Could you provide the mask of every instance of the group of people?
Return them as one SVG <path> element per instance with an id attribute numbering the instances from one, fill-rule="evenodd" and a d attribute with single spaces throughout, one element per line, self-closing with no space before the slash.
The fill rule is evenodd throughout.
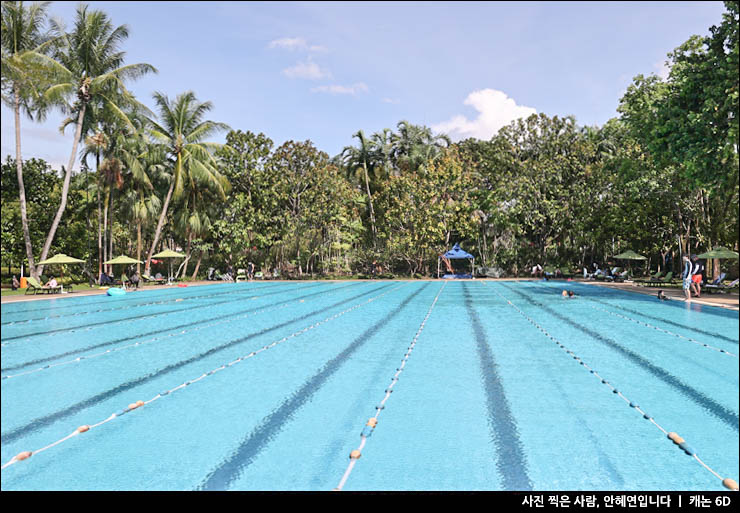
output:
<path id="1" fill-rule="evenodd" d="M 133 288 L 138 289 L 141 279 L 140 275 L 137 270 L 133 274 L 129 280 L 125 273 L 122 274 L 120 283 L 125 289 L 127 286 Z M 100 286 L 108 286 L 116 284 L 115 279 L 113 273 L 109 275 L 104 270 L 100 275 L 98 282 Z"/>
<path id="2" fill-rule="evenodd" d="M 42 283 L 42 288 L 55 288 L 59 286 L 59 285 L 55 277 L 52 275 L 49 280 L 44 286 Z M 20 288 L 20 283 L 15 275 L 12 275 L 11 288 L 14 291 Z"/>
<path id="3" fill-rule="evenodd" d="M 682 274 L 684 295 L 688 301 L 692 298 L 692 292 L 695 297 L 701 297 L 701 284 L 703 279 L 704 266 L 695 254 L 690 257 L 684 254 L 683 259 L 683 269 Z"/>

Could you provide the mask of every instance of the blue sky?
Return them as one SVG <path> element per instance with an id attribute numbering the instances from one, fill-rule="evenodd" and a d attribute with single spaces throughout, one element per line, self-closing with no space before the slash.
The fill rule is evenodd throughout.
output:
<path id="1" fill-rule="evenodd" d="M 710 26 L 721 22 L 722 2 L 169 2 L 92 2 L 88 5 L 106 11 L 116 25 L 127 24 L 131 34 L 124 46 L 128 63 L 148 62 L 160 71 L 128 85 L 141 101 L 152 108 L 151 92 L 160 91 L 171 97 L 189 89 L 215 105 L 209 117 L 244 131 L 263 132 L 278 145 L 287 140 L 309 140 L 332 156 L 353 142 L 351 135 L 361 128 L 367 133 L 394 127 L 401 120 L 428 125 L 457 139 L 469 136 L 488 138 L 504 123 L 532 112 L 575 116 L 580 125 L 601 125 L 616 114 L 619 99 L 636 74 L 664 73 L 665 55 L 694 34 L 706 35 Z M 23 158 L 42 157 L 56 167 L 68 160 L 72 142 L 71 128 L 63 136 L 58 130 L 62 115 L 51 115 L 43 125 L 22 119 Z M 15 154 L 12 111 L 2 106 L 2 157 Z M 71 25 L 77 2 L 53 2 L 49 12 Z"/>

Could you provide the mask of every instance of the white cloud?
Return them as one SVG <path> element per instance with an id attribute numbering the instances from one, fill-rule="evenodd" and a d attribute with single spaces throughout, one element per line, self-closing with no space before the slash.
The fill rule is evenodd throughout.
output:
<path id="1" fill-rule="evenodd" d="M 386 97 L 381 100 L 383 103 L 394 104 L 399 104 L 401 100 Z"/>
<path id="2" fill-rule="evenodd" d="M 325 78 L 331 78 L 332 76 L 330 72 L 322 69 L 314 62 L 309 57 L 308 61 L 298 63 L 294 66 L 284 69 L 282 73 L 291 78 L 300 78 L 314 80 Z"/>
<path id="3" fill-rule="evenodd" d="M 369 90 L 368 86 L 361 82 L 348 86 L 336 85 L 327 85 L 315 87 L 311 89 L 311 92 L 317 92 L 333 94 L 344 94 L 355 95 L 359 93 L 366 92 Z"/>
<path id="4" fill-rule="evenodd" d="M 294 51 L 323 52 L 328 51 L 326 47 L 319 45 L 309 45 L 305 39 L 298 37 L 294 38 L 281 38 L 274 40 L 269 43 L 268 48 L 279 48 Z"/>
<path id="5" fill-rule="evenodd" d="M 666 80 L 669 76 L 670 71 L 671 69 L 667 62 L 661 61 L 654 64 L 654 66 L 657 70 L 656 72 L 657 76 L 663 80 Z"/>
<path id="6" fill-rule="evenodd" d="M 484 89 L 471 92 L 463 103 L 469 105 L 479 112 L 478 117 L 471 121 L 463 115 L 458 115 L 444 122 L 431 126 L 434 131 L 448 134 L 454 141 L 470 137 L 487 140 L 497 133 L 499 129 L 519 118 L 524 118 L 537 113 L 535 108 L 518 105 L 503 92 L 492 89 Z"/>

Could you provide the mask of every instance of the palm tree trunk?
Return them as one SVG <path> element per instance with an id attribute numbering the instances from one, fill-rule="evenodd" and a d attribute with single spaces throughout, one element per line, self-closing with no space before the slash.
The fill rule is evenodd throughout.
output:
<path id="1" fill-rule="evenodd" d="M 137 255 L 136 259 L 140 261 L 141 257 L 142 246 L 141 233 L 141 220 L 137 220 Z M 140 274 L 140 263 L 137 263 L 137 273 Z"/>
<path id="2" fill-rule="evenodd" d="M 100 159 L 99 151 L 96 151 L 96 163 L 97 185 L 96 189 L 97 199 L 97 209 L 98 231 L 98 270 L 97 279 L 99 280 L 103 267 L 102 263 L 104 260 L 103 256 L 102 237 L 102 228 L 101 221 L 102 223 L 101 212 L 100 181 L 99 168 L 99 157 Z"/>
<path id="3" fill-rule="evenodd" d="M 113 186 L 111 186 L 110 193 L 110 197 L 108 205 L 109 217 L 109 236 L 108 240 L 109 248 L 108 255 L 109 253 L 110 258 L 114 258 L 113 251 Z M 112 264 L 110 268 L 112 271 Z"/>
<path id="4" fill-rule="evenodd" d="M 175 176 L 173 178 L 163 205 L 155 231 L 153 241 L 147 256 L 145 267 L 145 272 L 148 276 L 150 269 L 152 256 L 161 235 L 161 232 L 166 218 L 168 206 L 173 193 L 175 182 Z"/>
<path id="5" fill-rule="evenodd" d="M 364 178 L 365 180 L 366 190 L 368 197 L 369 204 L 370 210 L 370 217 L 371 225 L 373 240 L 373 246 L 376 247 L 376 228 L 375 223 L 374 208 L 371 194 L 369 186 L 369 179 L 366 162 L 363 161 Z"/>
<path id="6" fill-rule="evenodd" d="M 21 142 L 20 129 L 20 99 L 17 84 L 14 88 L 14 105 L 15 127 L 16 155 L 16 166 L 19 191 L 19 197 L 22 225 L 27 257 L 29 262 L 29 274 L 36 279 L 38 279 L 34 260 L 29 228 L 27 217 L 27 209 L 25 191 L 22 169 Z"/>
<path id="7" fill-rule="evenodd" d="M 106 261 L 112 258 L 113 256 L 108 254 L 108 219 L 109 197 L 107 194 L 104 200 L 103 211 L 103 237 L 102 241 L 103 249 L 103 261 Z M 110 266 L 106 264 L 104 267 L 105 272 L 108 273 L 110 272 Z"/>
<path id="8" fill-rule="evenodd" d="M 65 176 L 62 189 L 62 195 L 60 205 L 52 223 L 40 256 L 40 260 L 45 260 L 55 236 L 56 231 L 58 227 L 66 207 L 72 169 L 76 159 L 78 145 L 81 137 L 82 127 L 86 107 L 86 103 L 83 103 L 78 116 L 72 151 L 67 167 L 65 171 Z M 43 270 L 43 266 L 39 266 L 37 270 L 38 274 L 42 274 Z"/>
<path id="9" fill-rule="evenodd" d="M 202 249 L 199 254 L 199 255 L 192 278 L 194 281 L 197 277 L 197 276 L 201 262 L 203 254 L 203 253 Z"/>

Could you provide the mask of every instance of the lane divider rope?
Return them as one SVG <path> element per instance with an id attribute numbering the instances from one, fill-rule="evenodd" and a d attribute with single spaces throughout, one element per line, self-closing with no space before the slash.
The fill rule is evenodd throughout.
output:
<path id="1" fill-rule="evenodd" d="M 592 308 L 636 323 L 679 338 L 714 351 L 736 358 L 739 356 L 722 348 L 715 347 L 711 345 L 683 335 L 665 329 L 637 319 L 632 318 L 628 316 L 589 304 Z M 592 301 L 592 299 L 585 296 L 581 296 L 585 299 Z"/>
<path id="2" fill-rule="evenodd" d="M 110 308 L 102 308 L 95 310 L 89 310 L 80 312 L 68 313 L 63 313 L 41 317 L 0 323 L 1 325 L 6 326 L 22 324 L 26 324 L 35 321 L 39 321 L 64 317 L 71 317 L 93 313 L 97 313 L 109 311 L 117 311 L 124 310 L 146 306 L 156 305 L 187 300 L 208 298 L 228 294 L 233 294 L 235 290 L 222 291 L 204 295 L 195 295 L 178 297 L 174 297 L 170 299 L 159 299 L 161 300 L 135 304 L 124 306 L 118 306 Z M 241 291 L 237 292 L 240 296 L 252 290 L 251 288 L 246 291 Z M 267 287 L 259 287 L 260 290 Z M 7 314 L 12 316 L 12 313 Z"/>
<path id="3" fill-rule="evenodd" d="M 408 285 L 410 281 L 355 305 L 306 327 L 247 354 L 202 374 L 196 378 L 186 381 L 175 387 L 160 393 L 147 401 L 138 400 L 96 424 L 81 426 L 68 435 L 37 450 L 31 451 L 24 451 L 14 456 L 7 462 L 1 466 L 0 470 L 4 470 L 10 466 L 27 459 L 34 455 L 56 446 L 81 434 L 103 425 L 132 411 L 173 393 L 214 374 L 255 356 L 278 345 L 326 323 L 372 302 L 388 294 Z"/>
<path id="4" fill-rule="evenodd" d="M 279 310 L 290 306 L 294 303 L 304 303 L 305 299 L 296 299 L 281 304 L 275 307 L 268 307 L 244 314 L 236 315 L 223 320 L 197 326 L 165 335 L 160 335 L 147 340 L 140 341 L 120 347 L 110 349 L 97 353 L 89 355 L 78 356 L 72 359 L 52 364 L 48 364 L 37 368 L 15 374 L 8 374 L 0 376 L 0 380 L 9 379 L 24 376 L 51 369 L 61 366 L 90 360 L 90 359 L 114 353 L 122 350 L 141 346 L 159 340 L 164 340 L 174 336 L 181 335 L 224 324 L 229 323 L 251 316 L 260 314 L 266 312 Z M 344 287 L 327 291 L 326 294 L 343 291 Z"/>
<path id="5" fill-rule="evenodd" d="M 738 483 L 731 478 L 723 478 L 715 471 L 699 458 L 695 451 L 675 432 L 669 432 L 659 424 L 635 402 L 625 396 L 604 377 L 591 367 L 559 340 L 551 334 L 521 310 L 513 303 L 501 294 L 495 288 L 491 288 L 497 295 L 546 336 L 568 354 L 578 363 L 598 379 L 616 395 L 628 404 L 628 406 L 641 414 L 643 418 L 649 421 L 661 431 L 675 444 L 687 454 L 693 458 L 716 477 L 721 480 L 723 485 L 727 488 L 734 491 L 738 491 Z M 481 285 L 486 285 L 482 280 Z"/>
<path id="6" fill-rule="evenodd" d="M 368 439 L 377 425 L 379 416 L 391 394 L 402 373 L 407 362 L 441 294 L 447 283 L 446 281 L 440 289 L 434 299 L 428 311 L 401 361 L 401 365 L 397 368 L 389 386 L 385 389 L 385 396 L 377 406 L 375 415 L 368 420 L 360 435 L 362 440 L 356 450 L 351 451 L 349 456 L 350 461 L 339 483 L 333 491 L 341 491 L 360 457 Z"/>

